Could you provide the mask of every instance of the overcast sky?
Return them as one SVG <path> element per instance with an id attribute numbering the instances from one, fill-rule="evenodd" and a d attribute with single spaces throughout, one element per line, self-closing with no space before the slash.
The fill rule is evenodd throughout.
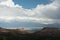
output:
<path id="1" fill-rule="evenodd" d="M 0 0 L 0 27 L 10 28 L 14 28 L 25 27 L 46 27 L 47 25 L 52 27 L 54 27 L 52 26 L 59 27 L 60 26 L 60 0 Z M 59 25 L 59 26 L 58 26 L 58 25 Z"/>

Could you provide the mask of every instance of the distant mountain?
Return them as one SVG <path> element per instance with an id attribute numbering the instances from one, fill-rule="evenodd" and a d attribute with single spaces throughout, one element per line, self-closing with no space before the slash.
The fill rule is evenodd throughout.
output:
<path id="1" fill-rule="evenodd" d="M 60 28 L 48 27 L 46 27 L 41 30 L 34 33 L 41 36 L 52 36 L 50 37 L 54 36 L 55 37 L 60 36 Z"/>
<path id="2" fill-rule="evenodd" d="M 43 29 L 43 27 L 39 28 L 26 28 L 14 29 L 9 29 L 1 28 L 0 26 L 0 32 L 15 32 L 24 34 L 25 33 L 32 33 L 37 31 Z"/>
<path id="3" fill-rule="evenodd" d="M 42 27 L 38 28 L 32 28 L 32 30 L 24 30 L 27 31 L 28 33 L 32 33 L 40 30 L 44 28 Z"/>
<path id="4" fill-rule="evenodd" d="M 60 24 L 56 23 L 52 24 L 49 24 L 45 26 L 48 27 L 60 28 Z"/>

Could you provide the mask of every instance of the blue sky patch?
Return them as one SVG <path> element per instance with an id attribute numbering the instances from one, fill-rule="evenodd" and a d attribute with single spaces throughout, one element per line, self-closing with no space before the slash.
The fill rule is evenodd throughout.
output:
<path id="1" fill-rule="evenodd" d="M 39 4 L 44 4 L 44 5 L 48 4 L 52 2 L 51 0 L 13 0 L 15 4 L 19 4 L 20 5 L 24 7 L 22 8 L 26 8 L 29 9 L 34 8 Z"/>

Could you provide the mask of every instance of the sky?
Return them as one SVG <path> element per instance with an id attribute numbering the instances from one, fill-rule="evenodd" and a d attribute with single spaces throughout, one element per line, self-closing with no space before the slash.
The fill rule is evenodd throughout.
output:
<path id="1" fill-rule="evenodd" d="M 23 8 L 31 9 L 34 8 L 39 4 L 44 4 L 44 5 L 48 4 L 52 2 L 51 0 L 13 0 L 15 4 L 19 4 L 19 5 L 23 6 Z"/>
<path id="2" fill-rule="evenodd" d="M 0 0 L 0 27 L 9 28 L 18 28 L 22 27 L 27 28 L 35 28 L 38 27 L 36 28 L 43 27 L 60 27 L 60 0 Z"/>

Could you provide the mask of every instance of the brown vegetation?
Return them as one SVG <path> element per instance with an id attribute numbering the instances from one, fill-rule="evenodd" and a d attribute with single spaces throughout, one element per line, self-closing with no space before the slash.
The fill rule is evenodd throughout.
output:
<path id="1" fill-rule="evenodd" d="M 25 31 L 21 31 L 18 29 L 8 29 L 0 28 L 0 40 L 60 40 L 60 29 L 58 28 L 43 28 L 43 29 L 33 33 L 29 33 Z"/>

